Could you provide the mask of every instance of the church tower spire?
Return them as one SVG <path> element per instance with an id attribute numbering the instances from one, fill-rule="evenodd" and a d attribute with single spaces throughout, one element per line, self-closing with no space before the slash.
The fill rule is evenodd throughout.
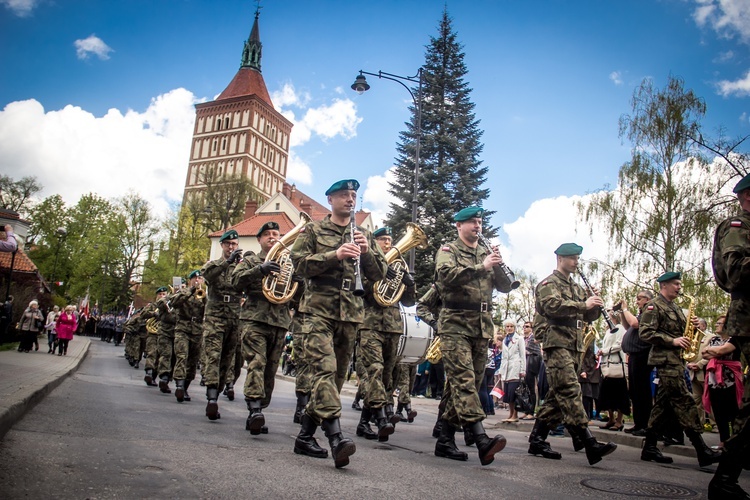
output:
<path id="1" fill-rule="evenodd" d="M 260 11 L 259 5 L 255 13 L 255 17 L 252 29 L 248 40 L 245 42 L 242 55 L 241 68 L 250 68 L 261 72 L 262 44 L 260 40 L 259 29 L 259 24 L 258 20 Z"/>

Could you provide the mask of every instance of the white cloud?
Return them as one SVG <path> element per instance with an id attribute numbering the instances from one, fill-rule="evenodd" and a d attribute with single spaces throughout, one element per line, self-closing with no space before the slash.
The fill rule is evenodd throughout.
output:
<path id="1" fill-rule="evenodd" d="M 324 139 L 330 139 L 339 135 L 347 139 L 356 136 L 356 127 L 363 120 L 356 115 L 356 110 L 353 101 L 346 99 L 335 99 L 331 105 L 323 106 L 308 109 L 302 121 L 310 130 Z"/>
<path id="2" fill-rule="evenodd" d="M 29 16 L 38 3 L 38 0 L 0 0 L 0 4 L 4 5 L 12 12 L 19 17 L 25 17 Z"/>
<path id="3" fill-rule="evenodd" d="M 305 162 L 296 154 L 294 150 L 290 150 L 288 159 L 287 178 L 287 182 L 296 182 L 308 185 L 312 183 L 312 170 L 309 165 Z"/>
<path id="4" fill-rule="evenodd" d="M 697 6 L 693 13 L 693 17 L 698 26 L 703 27 L 709 25 L 720 37 L 731 38 L 738 36 L 743 43 L 750 43 L 750 3 L 746 0 L 695 0 Z"/>
<path id="5" fill-rule="evenodd" d="M 77 57 L 82 60 L 88 59 L 92 54 L 97 56 L 100 60 L 105 60 L 109 59 L 109 53 L 114 51 L 106 43 L 94 34 L 91 34 L 88 38 L 75 40 L 74 45 L 76 48 Z"/>
<path id="6" fill-rule="evenodd" d="M 283 108 L 289 106 L 304 107 L 310 102 L 311 98 L 310 94 L 307 92 L 297 92 L 294 85 L 286 82 L 280 90 L 272 92 L 271 99 L 276 109 L 280 111 Z"/>
<path id="7" fill-rule="evenodd" d="M 42 197 L 59 193 L 68 204 L 75 204 L 81 195 L 92 192 L 106 198 L 120 197 L 132 189 L 151 203 L 156 215 L 166 215 L 170 204 L 181 201 L 187 166 L 195 114 L 194 105 L 197 101 L 191 92 L 184 89 L 176 89 L 152 99 L 148 108 L 142 113 L 130 110 L 124 113 L 112 108 L 103 117 L 97 117 L 79 107 L 69 105 L 60 110 L 46 112 L 37 100 L 18 101 L 8 104 L 0 114 L 0 173 L 16 178 L 25 175 L 36 176 L 43 186 Z"/>
<path id="8" fill-rule="evenodd" d="M 622 75 L 620 71 L 613 71 L 609 76 L 610 80 L 612 80 L 615 85 L 621 85 L 623 84 Z"/>
<path id="9" fill-rule="evenodd" d="M 389 183 L 395 180 L 395 167 L 391 167 L 382 175 L 370 176 L 366 182 L 366 187 L 363 196 L 363 204 L 367 204 L 367 209 L 371 210 L 373 221 L 377 227 L 382 226 L 385 219 L 390 208 L 390 203 L 399 201 L 389 192 Z"/>
<path id="10" fill-rule="evenodd" d="M 734 81 L 722 80 L 717 83 L 718 93 L 724 97 L 728 97 L 733 95 L 739 97 L 750 95 L 750 70 L 748 70 L 744 77 L 738 80 Z"/>
<path id="11" fill-rule="evenodd" d="M 717 55 L 718 56 L 714 58 L 712 62 L 719 64 L 721 63 L 725 63 L 732 60 L 734 57 L 734 52 L 731 50 L 727 50 L 729 51 L 722 52 Z"/>

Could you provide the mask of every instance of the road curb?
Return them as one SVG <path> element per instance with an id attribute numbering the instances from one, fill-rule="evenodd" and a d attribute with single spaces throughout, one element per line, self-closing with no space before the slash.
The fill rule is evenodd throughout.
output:
<path id="1" fill-rule="evenodd" d="M 5 435 L 26 413 L 33 408 L 64 380 L 77 369 L 86 357 L 88 353 L 90 345 L 90 340 L 85 338 L 85 345 L 82 347 L 81 352 L 75 359 L 71 366 L 54 377 L 46 381 L 39 387 L 35 389 L 30 393 L 13 402 L 7 407 L 0 410 L 0 441 Z"/>

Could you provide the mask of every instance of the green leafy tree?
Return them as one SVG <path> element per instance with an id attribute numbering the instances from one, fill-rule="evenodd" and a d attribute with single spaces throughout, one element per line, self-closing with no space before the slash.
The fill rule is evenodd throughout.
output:
<path id="1" fill-rule="evenodd" d="M 474 105 L 470 98 L 471 90 L 465 79 L 468 72 L 464 59 L 463 49 L 452 26 L 452 21 L 446 10 L 440 20 L 437 37 L 431 37 L 426 53 L 423 69 L 425 83 L 422 90 L 421 137 L 417 223 L 428 234 L 429 246 L 427 250 L 417 251 L 416 272 L 420 295 L 425 292 L 433 280 L 436 253 L 443 243 L 456 239 L 456 230 L 452 217 L 460 209 L 473 205 L 481 205 L 489 196 L 489 189 L 484 187 L 488 170 L 479 159 L 483 146 L 480 141 L 482 134 L 474 112 Z M 393 228 L 397 237 L 404 233 L 406 223 L 411 221 L 417 124 L 417 108 L 411 107 L 412 116 L 405 130 L 401 132 L 397 152 L 394 180 L 390 184 L 389 192 L 399 201 L 391 204 L 385 223 Z M 495 230 L 488 225 L 484 227 L 486 237 L 494 236 Z M 494 212 L 486 211 L 487 219 Z"/>
<path id="2" fill-rule="evenodd" d="M 117 264 L 121 267 L 117 270 L 122 277 L 119 286 L 119 293 L 115 305 L 120 308 L 127 306 L 131 299 L 131 284 L 141 281 L 143 275 L 143 263 L 149 250 L 153 251 L 153 244 L 157 239 L 160 229 L 158 222 L 154 216 L 149 202 L 138 195 L 131 192 L 118 200 L 119 213 L 115 228 L 119 235 L 123 250 L 122 261 Z M 152 285 L 145 295 L 152 295 L 156 286 Z"/>
<path id="3" fill-rule="evenodd" d="M 17 212 L 23 217 L 27 216 L 32 204 L 33 196 L 42 190 L 42 186 L 34 176 L 27 176 L 15 181 L 12 177 L 4 175 L 0 175 L 0 208 Z"/>
<path id="4" fill-rule="evenodd" d="M 201 170 L 198 177 L 200 183 L 206 187 L 199 194 L 188 199 L 185 204 L 190 207 L 192 212 L 202 211 L 203 215 L 201 219 L 205 225 L 208 232 L 223 230 L 243 219 L 246 201 L 253 199 L 262 201 L 263 197 L 254 187 L 250 180 L 238 174 L 229 176 L 224 173 L 219 173 L 216 167 L 210 166 Z"/>

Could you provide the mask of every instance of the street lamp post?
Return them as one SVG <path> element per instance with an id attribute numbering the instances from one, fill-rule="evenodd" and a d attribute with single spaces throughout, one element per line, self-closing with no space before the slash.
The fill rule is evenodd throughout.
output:
<path id="1" fill-rule="evenodd" d="M 417 196 L 419 185 L 420 151 L 421 139 L 421 118 L 422 90 L 424 82 L 424 75 L 423 68 L 419 67 L 416 75 L 406 77 L 380 71 L 374 73 L 360 70 L 359 73 L 351 87 L 356 93 L 362 94 L 370 88 L 364 75 L 376 76 L 381 79 L 385 79 L 393 81 L 400 84 L 408 91 L 412 98 L 416 108 L 416 131 L 415 152 L 414 175 L 412 206 L 412 216 L 411 221 L 416 224 L 417 222 L 417 209 L 418 203 Z M 413 273 L 415 269 L 415 249 L 411 249 L 409 253 L 409 268 Z M 418 84 L 417 96 L 403 81 L 406 81 Z"/>
<path id="2" fill-rule="evenodd" d="M 55 254 L 55 259 L 52 276 L 52 280 L 53 284 L 56 277 L 57 267 L 60 249 L 61 244 L 67 235 L 67 231 L 63 227 L 59 227 L 56 231 L 56 235 L 58 240 L 57 242 L 57 246 Z"/>

